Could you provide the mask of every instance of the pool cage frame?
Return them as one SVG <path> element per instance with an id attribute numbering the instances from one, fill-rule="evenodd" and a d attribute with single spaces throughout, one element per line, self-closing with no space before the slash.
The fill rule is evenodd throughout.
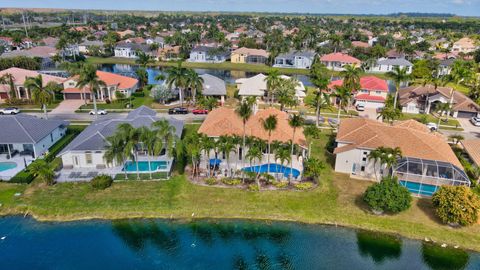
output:
<path id="1" fill-rule="evenodd" d="M 459 186 L 463 185 L 470 186 L 471 182 L 465 172 L 460 168 L 450 163 L 446 162 L 431 160 L 407 157 L 403 157 L 397 161 L 397 165 L 393 173 L 397 176 L 399 181 L 411 182 L 419 184 L 418 192 L 409 191 L 418 196 L 430 196 L 424 193 L 431 193 L 431 191 L 423 191 L 422 188 L 423 185 L 435 186 L 433 193 L 438 190 L 440 186 L 446 185 L 455 186 Z"/>

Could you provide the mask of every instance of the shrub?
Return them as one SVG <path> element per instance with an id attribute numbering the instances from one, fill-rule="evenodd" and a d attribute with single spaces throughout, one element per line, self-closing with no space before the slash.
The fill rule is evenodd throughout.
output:
<path id="1" fill-rule="evenodd" d="M 313 139 L 318 139 L 321 133 L 320 129 L 318 128 L 314 125 L 309 125 L 304 128 L 304 132 L 305 136 L 315 138 Z"/>
<path id="2" fill-rule="evenodd" d="M 258 192 L 259 190 L 259 188 L 257 184 L 251 184 L 248 186 L 248 190 L 251 191 Z"/>
<path id="3" fill-rule="evenodd" d="M 376 211 L 387 211 L 393 213 L 397 213 L 405 210 L 409 208 L 412 200 L 411 195 L 407 188 L 404 187 L 399 184 L 396 178 L 392 178 L 386 177 L 380 183 L 376 183 L 368 187 L 364 194 L 363 200 L 368 204 L 370 208 Z"/>
<path id="4" fill-rule="evenodd" d="M 206 184 L 209 185 L 213 185 L 217 184 L 217 179 L 213 178 L 207 178 L 205 181 Z"/>
<path id="5" fill-rule="evenodd" d="M 97 190 L 103 190 L 111 186 L 113 182 L 113 178 L 111 176 L 105 175 L 101 175 L 94 177 L 91 181 L 91 187 Z"/>
<path id="6" fill-rule="evenodd" d="M 275 181 L 277 182 L 273 182 L 273 184 L 275 187 L 280 189 L 285 188 L 288 186 L 288 182 L 284 181 Z"/>
<path id="7" fill-rule="evenodd" d="M 32 182 L 34 178 L 34 176 L 31 172 L 23 170 L 18 173 L 8 181 L 11 183 L 24 183 L 28 184 Z"/>
<path id="8" fill-rule="evenodd" d="M 308 190 L 312 188 L 313 187 L 313 183 L 309 182 L 303 182 L 295 184 L 295 188 L 298 190 Z"/>
<path id="9" fill-rule="evenodd" d="M 222 183 L 223 183 L 227 185 L 231 185 L 232 186 L 241 184 L 241 180 L 240 179 L 224 178 L 222 179 Z"/>
<path id="10" fill-rule="evenodd" d="M 433 195 L 432 200 L 433 204 L 436 210 L 437 216 L 445 223 L 452 223 L 462 225 L 462 226 L 474 224 L 478 221 L 478 210 L 480 207 L 480 201 L 477 195 L 473 193 L 469 187 L 463 186 L 443 186 Z"/>

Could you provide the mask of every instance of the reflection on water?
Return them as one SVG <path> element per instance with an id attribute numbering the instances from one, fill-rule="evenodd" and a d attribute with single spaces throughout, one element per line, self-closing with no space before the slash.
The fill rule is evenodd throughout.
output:
<path id="1" fill-rule="evenodd" d="M 429 243 L 422 243 L 422 256 L 425 263 L 433 270 L 460 270 L 465 269 L 468 263 L 469 259 L 469 254 L 462 250 L 449 247 L 443 248 L 437 245 Z"/>
<path id="2" fill-rule="evenodd" d="M 218 269 L 364 269 L 426 269 L 441 270 L 480 269 L 480 257 L 478 253 L 467 252 L 457 249 L 444 248 L 411 240 L 368 232 L 341 228 L 290 223 L 233 221 L 212 221 L 198 220 L 188 223 L 183 223 L 161 220 L 139 220 L 93 221 L 62 223 L 41 223 L 34 220 L 17 217 L 0 218 L 0 234 L 9 236 L 0 242 L 0 269 L 51 269 L 53 264 L 55 269 L 203 269 L 211 270 Z"/>
<path id="3" fill-rule="evenodd" d="M 368 256 L 372 258 L 376 263 L 381 263 L 388 259 L 396 259 L 400 257 L 402 252 L 402 244 L 401 239 L 390 235 L 386 235 L 372 232 L 363 231 L 359 231 L 357 234 L 357 243 L 359 251 L 362 256 Z"/>

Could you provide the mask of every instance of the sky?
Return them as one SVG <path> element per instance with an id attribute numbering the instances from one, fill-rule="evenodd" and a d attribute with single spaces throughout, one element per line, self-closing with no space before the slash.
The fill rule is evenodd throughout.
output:
<path id="1" fill-rule="evenodd" d="M 173 11 L 244 11 L 267 12 L 290 12 L 313 13 L 358 14 L 385 14 L 401 12 L 444 13 L 450 13 L 467 16 L 480 16 L 480 0 L 142 0 L 138 1 L 132 0 L 0 0 L 0 7 L 11 7 L 89 9 L 130 10 Z"/>

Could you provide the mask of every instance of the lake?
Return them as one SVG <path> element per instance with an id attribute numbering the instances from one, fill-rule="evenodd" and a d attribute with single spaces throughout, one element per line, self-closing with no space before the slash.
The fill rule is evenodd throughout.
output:
<path id="1" fill-rule="evenodd" d="M 198 221 L 187 223 L 159 220 L 88 221 L 59 223 L 55 222 L 38 222 L 30 218 L 14 217 L 0 218 L 0 237 L 5 237 L 0 243 L 0 269 L 207 269 L 211 270 L 216 269 L 480 269 L 480 254 L 451 248 L 443 248 L 422 242 L 362 231 L 319 225 L 304 225 L 293 223 L 274 223 L 238 221 Z"/>

